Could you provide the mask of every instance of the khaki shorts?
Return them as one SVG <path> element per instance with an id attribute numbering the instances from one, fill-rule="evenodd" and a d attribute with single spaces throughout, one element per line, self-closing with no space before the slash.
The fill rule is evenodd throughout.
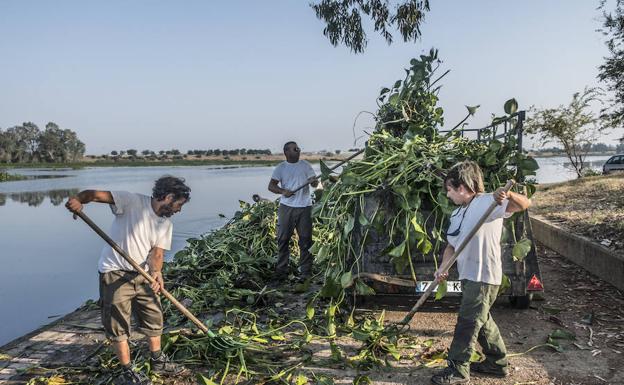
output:
<path id="1" fill-rule="evenodd" d="M 107 337 L 112 341 L 124 341 L 129 338 L 131 331 L 130 323 L 131 313 L 134 313 L 139 329 L 143 334 L 149 337 L 161 336 L 163 328 L 163 315 L 159 296 L 154 293 L 146 279 L 136 272 L 122 271 L 112 271 L 105 273 L 100 273 L 100 286 L 101 318 Z"/>

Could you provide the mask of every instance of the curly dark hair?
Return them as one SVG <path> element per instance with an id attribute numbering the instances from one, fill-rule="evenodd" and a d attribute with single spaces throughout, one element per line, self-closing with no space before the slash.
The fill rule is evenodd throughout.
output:
<path id="1" fill-rule="evenodd" d="M 156 180 L 152 192 L 152 197 L 160 201 L 164 200 L 168 194 L 174 194 L 174 200 L 184 199 L 189 202 L 190 198 L 190 193 L 191 189 L 183 182 L 185 182 L 184 178 L 180 178 L 168 175 L 165 175 Z"/>

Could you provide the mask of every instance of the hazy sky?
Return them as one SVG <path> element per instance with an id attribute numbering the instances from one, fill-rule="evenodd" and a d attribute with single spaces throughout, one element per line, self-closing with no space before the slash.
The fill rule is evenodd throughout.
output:
<path id="1" fill-rule="evenodd" d="M 379 90 L 403 76 L 410 59 L 436 46 L 446 69 L 450 69 L 440 96 L 448 125 L 453 125 L 464 117 L 466 105 L 482 105 L 470 126 L 477 128 L 489 122 L 492 113 L 501 114 L 504 101 L 516 96 L 521 108 L 555 106 L 569 102 L 573 93 L 597 84 L 597 69 L 607 52 L 599 32 L 598 0 L 504 1 L 431 1 L 432 11 L 426 16 L 422 40 L 415 43 L 396 43 L 389 46 L 370 31 L 371 40 L 365 54 L 354 55 L 345 46 L 332 47 L 322 33 L 323 26 L 305 0 L 245 1 L 54 1 L 0 0 L 0 128 L 5 128 L 31 120 L 43 128 L 48 120 L 76 131 L 87 146 L 87 153 L 104 153 L 114 149 L 147 149 L 270 148 L 277 151 L 283 142 L 294 139 L 306 150 L 343 149 L 353 146 L 352 124 L 359 110 L 375 111 Z M 372 123 L 370 118 L 358 120 L 356 135 Z M 622 137 L 620 129 L 604 140 Z"/>

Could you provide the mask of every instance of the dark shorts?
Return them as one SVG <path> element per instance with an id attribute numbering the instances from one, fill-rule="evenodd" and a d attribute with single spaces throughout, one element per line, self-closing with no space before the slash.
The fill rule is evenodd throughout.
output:
<path id="1" fill-rule="evenodd" d="M 117 342 L 127 340 L 131 332 L 130 322 L 132 313 L 134 313 L 138 328 L 143 334 L 149 337 L 161 336 L 163 328 L 163 315 L 159 296 L 151 289 L 149 281 L 136 272 L 120 271 L 113 271 L 105 273 L 100 273 L 100 282 L 101 318 L 107 337 L 111 340 Z"/>

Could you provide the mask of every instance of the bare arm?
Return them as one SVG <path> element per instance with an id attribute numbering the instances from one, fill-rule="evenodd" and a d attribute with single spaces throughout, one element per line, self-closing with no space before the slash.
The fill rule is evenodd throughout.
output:
<path id="1" fill-rule="evenodd" d="M 510 192 L 505 193 L 503 189 L 499 187 L 494 193 L 494 198 L 499 205 L 506 197 L 509 201 L 506 210 L 507 213 L 511 213 L 523 211 L 527 209 L 531 205 L 531 201 L 525 195 L 509 191 Z"/>
<path id="2" fill-rule="evenodd" d="M 164 261 L 164 249 L 156 247 L 151 249 L 148 259 L 149 272 L 156 281 L 156 282 L 151 285 L 151 288 L 158 294 L 164 287 L 164 283 L 162 273 L 162 269 Z"/>
<path id="3" fill-rule="evenodd" d="M 294 194 L 291 190 L 284 189 L 278 186 L 279 182 L 279 181 L 275 179 L 271 179 L 269 184 L 268 186 L 268 190 L 276 194 L 284 195 L 285 197 L 289 197 L 293 195 Z"/>
<path id="4" fill-rule="evenodd" d="M 70 197 L 65 205 L 68 210 L 74 213 L 82 212 L 83 205 L 92 202 L 106 203 L 110 204 L 114 204 L 114 200 L 112 195 L 110 191 L 87 190 L 83 190 L 75 196 Z M 74 220 L 76 217 L 74 214 Z"/>

